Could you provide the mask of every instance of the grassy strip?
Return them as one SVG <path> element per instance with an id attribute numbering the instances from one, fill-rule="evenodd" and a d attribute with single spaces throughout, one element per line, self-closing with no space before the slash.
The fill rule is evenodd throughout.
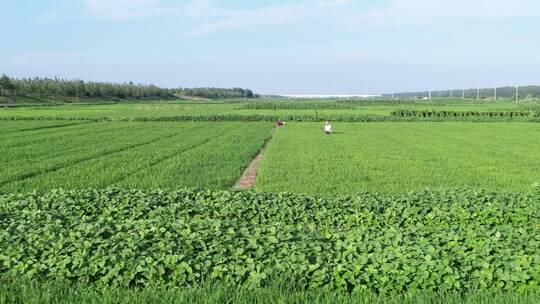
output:
<path id="1" fill-rule="evenodd" d="M 112 121 L 113 119 L 106 117 L 93 118 L 85 117 L 76 117 L 56 116 L 0 116 L 0 121 L 24 121 L 47 120 L 66 120 L 71 121 L 69 120 L 84 121 Z"/>
<path id="2" fill-rule="evenodd" d="M 484 112 L 476 111 L 452 111 L 446 110 L 442 111 L 428 110 L 404 110 L 402 109 L 391 112 L 391 116 L 402 117 L 429 118 L 468 118 L 472 117 L 477 118 L 516 118 L 527 117 L 531 116 L 531 111 L 482 111 Z"/>
<path id="3" fill-rule="evenodd" d="M 266 288 L 249 289 L 216 284 L 205 284 L 201 286 L 184 289 L 168 289 L 156 287 L 143 289 L 115 288 L 99 288 L 93 285 L 71 284 L 60 282 L 47 282 L 35 281 L 22 278 L 2 277 L 0 281 L 0 303 L 25 303 L 29 304 L 56 303 L 98 303 L 102 304 L 135 303 L 268 303 L 362 303 L 370 304 L 391 303 L 422 304 L 426 303 L 457 304 L 481 303 L 488 304 L 531 304 L 540 302 L 540 295 L 530 294 L 470 292 L 464 294 L 456 293 L 425 293 L 398 295 L 380 295 L 369 293 L 344 293 L 321 290 L 312 290 L 308 291 L 296 289 L 290 281 L 281 280 Z"/>
<path id="4" fill-rule="evenodd" d="M 140 117 L 130 119 L 136 121 L 249 121 L 275 121 L 279 119 L 295 122 L 322 122 L 326 121 L 341 122 L 437 122 L 454 121 L 477 122 L 538 122 L 540 119 L 533 117 L 529 115 L 527 116 L 490 116 L 486 115 L 480 116 L 451 116 L 439 117 L 433 116 L 429 117 L 399 116 L 369 115 L 337 115 L 333 114 L 327 115 L 279 115 L 239 114 L 194 115 L 171 116 L 161 117 Z"/>
<path id="5" fill-rule="evenodd" d="M 325 114 L 312 115 L 308 114 L 304 115 L 276 115 L 254 114 L 203 114 L 199 115 L 185 115 L 154 117 L 138 117 L 117 119 L 124 121 L 155 122 L 155 121 L 172 122 L 197 121 L 209 122 L 228 121 L 253 122 L 271 122 L 280 119 L 291 122 L 322 122 L 326 121 L 341 122 L 444 122 L 448 121 L 481 122 L 540 122 L 540 117 L 530 115 L 526 116 L 475 115 L 463 116 L 411 116 L 359 115 Z M 84 117 L 50 116 L 0 116 L 0 121 L 33 120 L 75 120 L 98 121 L 111 121 L 116 119 L 106 117 L 94 117 L 96 118 Z"/>

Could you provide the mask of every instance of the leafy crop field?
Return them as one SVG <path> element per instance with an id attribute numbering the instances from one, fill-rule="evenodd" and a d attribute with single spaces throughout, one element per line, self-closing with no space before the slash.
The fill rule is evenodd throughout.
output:
<path id="1" fill-rule="evenodd" d="M 59 187 L 73 189 L 116 185 L 131 188 L 180 188 L 188 186 L 223 189 L 231 187 L 270 135 L 272 123 L 253 123 L 249 124 L 237 122 L 209 123 L 198 122 L 168 123 L 106 122 L 69 124 L 65 122 L 44 121 L 44 123 L 32 121 L 28 126 L 20 122 L 0 122 L 0 143 L 3 148 L 0 157 L 0 191 L 7 192 L 45 191 Z M 62 128 L 57 124 L 64 124 Z"/>
<path id="2" fill-rule="evenodd" d="M 536 140 L 540 135 L 540 125 L 535 123 L 467 123 L 463 122 L 425 123 L 393 123 L 334 123 L 335 134 L 328 136 L 324 135 L 321 124 L 313 123 L 290 124 L 276 132 L 261 165 L 256 185 L 256 190 L 271 191 L 289 191 L 301 193 L 348 194 L 366 191 L 389 192 L 403 192 L 412 190 L 465 188 L 516 191 L 528 191 L 540 182 L 540 141 Z"/>
<path id="3" fill-rule="evenodd" d="M 363 291 L 378 294 L 395 294 L 418 291 L 446 292 L 475 290 L 480 291 L 537 292 L 540 282 L 540 192 L 518 194 L 466 191 L 422 192 L 404 195 L 363 194 L 339 199 L 283 194 L 199 190 L 165 191 L 131 191 L 108 189 L 66 192 L 54 191 L 45 194 L 7 195 L 0 196 L 0 249 L 0 272 L 12 275 L 23 274 L 27 277 L 91 284 L 128 287 L 140 286 L 186 287 L 209 281 L 254 287 L 262 286 L 277 278 L 291 278 L 300 288 L 343 291 Z"/>

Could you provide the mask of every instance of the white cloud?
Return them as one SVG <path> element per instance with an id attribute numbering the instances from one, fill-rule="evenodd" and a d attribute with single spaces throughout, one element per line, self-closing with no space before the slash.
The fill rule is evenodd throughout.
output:
<path id="1" fill-rule="evenodd" d="M 167 13 L 173 10 L 177 10 L 173 7 L 168 7 L 159 0 L 85 0 L 85 6 L 95 16 L 106 19 L 121 20 L 156 17 Z"/>
<path id="2" fill-rule="evenodd" d="M 161 0 L 85 0 L 86 9 L 97 17 L 122 21 L 131 19 L 150 18 L 166 18 L 189 22 L 190 28 L 185 31 L 190 34 L 201 35 L 250 27 L 282 25 L 313 21 L 323 24 L 354 30 L 369 30 L 411 26 L 451 26 L 451 23 L 484 21 L 490 19 L 505 19 L 525 17 L 540 17 L 540 2 L 536 0 L 518 0 L 514 1 L 498 0 L 392 0 L 382 6 L 362 6 L 370 1 L 334 0 L 314 0 L 297 4 L 293 2 L 287 4 L 279 3 L 253 8 L 243 8 L 231 9 L 220 6 L 217 1 L 207 0 L 195 0 L 181 4 L 168 4 Z"/>
<path id="3" fill-rule="evenodd" d="M 459 25 L 459 22 L 478 22 L 487 20 L 506 19 L 540 16 L 540 3 L 536 0 L 520 0 L 516 1 L 494 0 L 479 0 L 475 1 L 467 0 L 392 0 L 384 7 L 363 11 L 346 11 L 336 12 L 336 19 L 349 25 L 365 28 L 383 28 L 394 27 L 431 25 L 435 26 L 448 25 L 453 25 L 448 22 L 455 22 L 455 25 Z"/>
<path id="4" fill-rule="evenodd" d="M 193 0 L 192 2 L 185 6 L 185 10 L 187 14 L 193 17 L 201 17 L 211 15 L 215 13 L 215 10 L 210 0 Z"/>
<path id="5" fill-rule="evenodd" d="M 283 24 L 296 20 L 302 20 L 312 15 L 312 10 L 305 6 L 299 5 L 276 5 L 253 9 L 221 10 L 213 10 L 214 14 L 212 19 L 200 23 L 198 27 L 188 33 L 194 35 L 209 34 L 222 31 L 241 28 L 267 26 Z"/>
<path id="6" fill-rule="evenodd" d="M 351 0 L 321 0 L 320 2 L 319 0 L 319 5 L 324 6 L 342 6 L 354 2 Z"/>

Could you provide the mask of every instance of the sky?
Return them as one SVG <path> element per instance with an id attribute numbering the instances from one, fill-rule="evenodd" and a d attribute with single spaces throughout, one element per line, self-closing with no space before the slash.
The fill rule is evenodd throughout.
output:
<path id="1" fill-rule="evenodd" d="M 297 1 L 233 0 L 228 1 L 202 0 L 0 0 L 0 72 L 15 77 L 56 77 L 99 81 L 149 83 L 167 87 L 244 87 L 265 94 L 373 94 L 411 91 L 540 84 L 540 0 L 301 0 Z"/>

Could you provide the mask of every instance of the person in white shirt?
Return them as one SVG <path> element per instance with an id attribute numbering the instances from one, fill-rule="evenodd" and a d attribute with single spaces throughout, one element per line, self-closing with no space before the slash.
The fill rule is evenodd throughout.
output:
<path id="1" fill-rule="evenodd" d="M 326 120 L 324 128 L 325 134 L 329 135 L 332 134 L 332 128 L 331 124 L 327 121 Z"/>

